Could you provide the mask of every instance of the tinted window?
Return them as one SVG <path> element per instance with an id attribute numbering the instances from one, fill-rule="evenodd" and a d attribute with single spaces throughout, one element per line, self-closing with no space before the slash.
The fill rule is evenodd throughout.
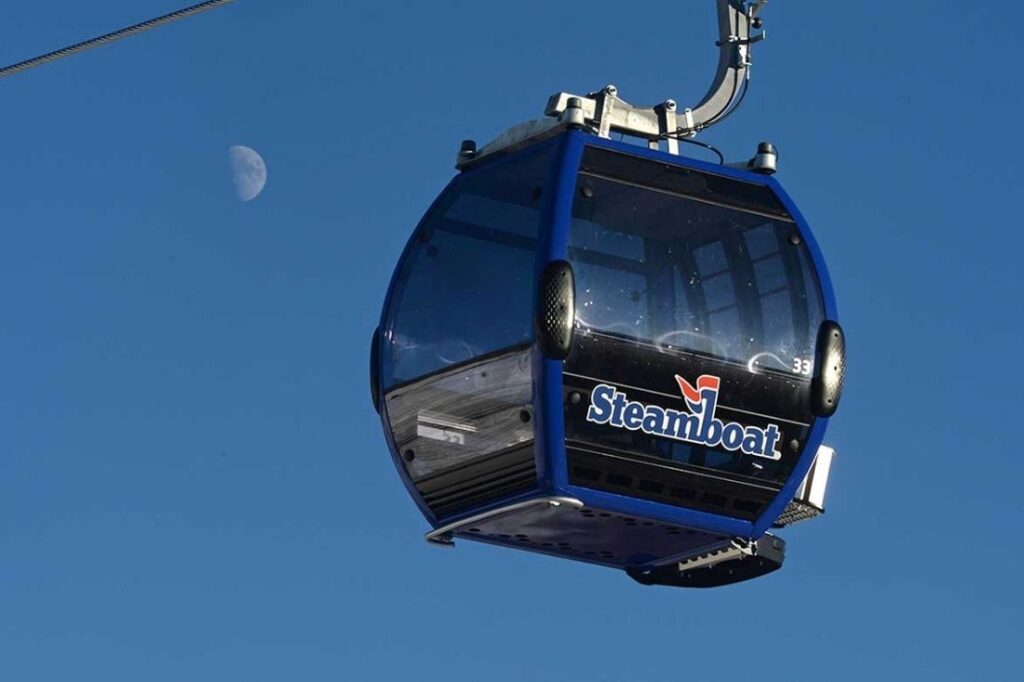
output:
<path id="1" fill-rule="evenodd" d="M 520 416 L 530 409 L 532 393 L 531 351 L 527 349 L 509 352 L 407 384 L 386 394 L 387 408 L 396 445 L 412 478 L 417 481 L 516 447 L 530 444 L 533 439 L 533 425 Z"/>
<path id="2" fill-rule="evenodd" d="M 729 183 L 703 173 L 635 157 L 619 165 L 620 155 L 610 154 L 585 162 L 578 179 L 569 238 L 569 253 L 576 279 L 576 335 L 564 373 L 567 394 L 580 397 L 566 402 L 566 435 L 569 452 L 600 489 L 613 489 L 602 468 L 641 458 L 669 462 L 704 482 L 668 495 L 672 504 L 698 505 L 713 489 L 732 500 L 718 510 L 731 514 L 753 514 L 772 496 L 764 491 L 783 484 L 797 462 L 812 425 L 809 394 L 816 335 L 824 316 L 820 288 L 805 243 L 769 188 L 731 179 Z M 683 413 L 694 413 L 683 398 L 677 375 L 692 383 L 705 374 L 720 381 L 713 418 L 772 434 L 773 451 L 759 453 L 672 435 L 655 416 L 648 427 L 587 418 L 598 385 L 614 386 L 624 410 L 629 401 Z M 664 483 L 657 469 L 645 470 L 639 465 L 632 478 Z M 642 488 L 626 493 L 644 497 Z"/>
<path id="3" fill-rule="evenodd" d="M 385 330 L 382 368 L 385 389 L 500 350 L 532 341 L 532 293 L 541 191 L 549 166 L 547 153 L 535 152 L 507 161 L 494 163 L 459 176 L 439 203 L 421 224 L 399 269 Z"/>
<path id="4" fill-rule="evenodd" d="M 570 255 L 576 276 L 578 323 L 585 330 L 617 335 L 670 348 L 705 353 L 724 360 L 747 364 L 753 369 L 809 374 L 816 334 L 823 317 L 818 284 L 803 242 L 789 239 L 796 231 L 789 221 L 584 173 L 579 182 L 593 190 L 577 194 L 570 236 Z"/>

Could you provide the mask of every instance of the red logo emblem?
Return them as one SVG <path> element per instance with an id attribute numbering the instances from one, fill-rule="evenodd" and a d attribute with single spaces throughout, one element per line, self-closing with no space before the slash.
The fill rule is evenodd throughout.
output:
<path id="1" fill-rule="evenodd" d="M 698 378 L 695 387 L 686 380 L 678 375 L 674 375 L 683 396 L 687 402 L 698 406 L 701 402 L 701 392 L 706 389 L 716 392 L 720 389 L 720 378 L 712 375 L 703 375 Z"/>

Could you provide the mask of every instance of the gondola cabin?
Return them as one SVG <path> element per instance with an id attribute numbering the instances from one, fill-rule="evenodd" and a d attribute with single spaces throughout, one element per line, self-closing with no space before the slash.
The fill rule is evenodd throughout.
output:
<path id="1" fill-rule="evenodd" d="M 771 176 L 606 139 L 563 123 L 477 153 L 468 145 L 460 158 L 461 171 L 435 201 L 409 240 L 393 278 L 371 348 L 372 391 L 396 469 L 433 529 L 429 541 L 474 540 L 623 569 L 640 582 L 697 586 L 723 585 L 766 573 L 781 566 L 785 545 L 767 530 L 820 513 L 833 450 L 821 444 L 829 418 L 838 404 L 843 372 L 843 342 L 828 274 L 811 232 L 793 202 Z"/>

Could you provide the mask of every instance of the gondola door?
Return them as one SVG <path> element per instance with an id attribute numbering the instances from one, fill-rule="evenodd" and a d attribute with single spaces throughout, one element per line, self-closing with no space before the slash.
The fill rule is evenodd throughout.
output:
<path id="1" fill-rule="evenodd" d="M 750 522 L 760 517 L 779 494 L 806 448 L 813 448 L 810 397 L 817 334 L 824 318 L 822 293 L 810 254 L 793 217 L 763 180 L 679 165 L 596 146 L 587 146 L 578 175 L 567 249 L 575 280 L 575 326 L 572 349 L 564 365 L 566 453 L 569 484 Z"/>

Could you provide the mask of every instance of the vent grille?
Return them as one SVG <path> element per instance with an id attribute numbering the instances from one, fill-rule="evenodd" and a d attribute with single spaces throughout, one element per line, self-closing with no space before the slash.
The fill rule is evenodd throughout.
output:
<path id="1" fill-rule="evenodd" d="M 537 339 L 546 356 L 556 359 L 566 359 L 572 346 L 573 330 L 573 323 L 575 316 L 574 282 L 572 267 L 567 261 L 551 261 L 542 272 L 538 286 L 537 322 Z"/>
<path id="2" fill-rule="evenodd" d="M 568 454 L 570 480 L 572 484 L 686 508 L 696 509 L 748 520 L 755 520 L 774 499 L 778 491 L 735 482 L 724 481 L 679 469 L 569 447 Z"/>
<path id="3" fill-rule="evenodd" d="M 835 322 L 827 320 L 821 324 L 817 338 L 817 349 L 815 365 L 815 375 L 812 385 L 812 406 L 816 415 L 822 417 L 828 417 L 835 413 L 842 393 L 846 370 L 845 355 L 845 338 L 842 328 Z"/>
<path id="4" fill-rule="evenodd" d="M 788 525 L 817 517 L 823 513 L 820 509 L 806 503 L 796 500 L 791 500 L 786 507 L 783 512 L 774 523 L 775 528 L 781 528 Z"/>

